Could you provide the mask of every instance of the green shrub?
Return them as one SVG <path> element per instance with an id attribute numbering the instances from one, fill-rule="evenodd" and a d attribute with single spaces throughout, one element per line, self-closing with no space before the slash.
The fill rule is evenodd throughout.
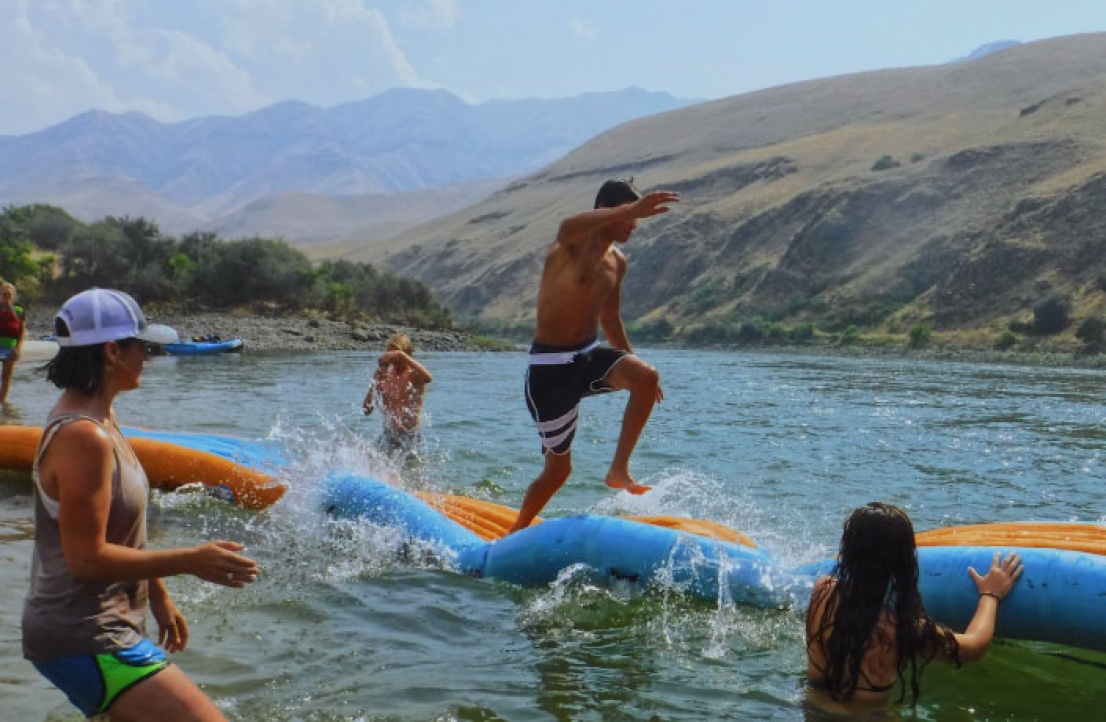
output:
<path id="1" fill-rule="evenodd" d="M 898 167 L 902 164 L 889 155 L 884 155 L 877 159 L 871 168 L 874 171 L 881 171 Z"/>
<path id="2" fill-rule="evenodd" d="M 838 345 L 849 345 L 857 342 L 860 338 L 860 333 L 859 328 L 855 325 L 849 325 L 840 335 L 838 338 Z"/>
<path id="3" fill-rule="evenodd" d="M 1042 335 L 1051 335 L 1063 331 L 1069 323 L 1070 319 L 1071 302 L 1067 297 L 1055 294 L 1038 302 L 1034 308 L 1034 320 L 1033 329 L 1035 333 Z"/>
<path id="4" fill-rule="evenodd" d="M 759 324 L 754 321 L 745 321 L 740 324 L 736 334 L 735 340 L 740 343 L 750 344 L 762 341 L 765 335 L 764 330 Z"/>
<path id="5" fill-rule="evenodd" d="M 1106 330 L 1106 323 L 1101 319 L 1094 317 L 1090 317 L 1081 322 L 1075 333 L 1076 338 L 1084 342 L 1087 347 L 1096 347 L 1102 344 Z"/>
<path id="6" fill-rule="evenodd" d="M 878 326 L 898 310 L 905 304 L 901 301 L 889 300 L 872 301 L 862 307 L 854 308 L 844 308 L 831 314 L 831 320 L 840 327 L 846 327 L 850 325 L 855 325 L 862 328 L 869 328 Z"/>
<path id="7" fill-rule="evenodd" d="M 931 338 L 932 332 L 929 328 L 919 324 L 912 327 L 909 332 L 909 347 L 913 349 L 919 349 L 925 347 Z"/>
<path id="8" fill-rule="evenodd" d="M 998 339 L 995 344 L 995 349 L 1004 351 L 1008 350 L 1017 344 L 1018 339 L 1016 334 L 1010 330 L 1005 330 Z"/>
<path id="9" fill-rule="evenodd" d="M 0 269 L 2 269 L 2 278 L 18 285 L 24 277 L 34 276 L 38 268 L 32 255 L 33 248 L 30 242 L 17 237 L 13 234 L 8 234 L 4 228 L 0 226 Z"/>
<path id="10" fill-rule="evenodd" d="M 477 350 L 486 351 L 511 351 L 515 349 L 516 344 L 508 340 L 485 335 L 478 335 L 471 338 L 471 343 Z"/>
<path id="11" fill-rule="evenodd" d="M 675 330 L 673 326 L 668 320 L 662 318 L 658 320 L 638 322 L 630 324 L 629 330 L 632 337 L 652 341 L 662 341 L 670 339 L 673 335 Z"/>
<path id="12" fill-rule="evenodd" d="M 701 314 L 713 310 L 723 303 L 725 299 L 725 293 L 721 279 L 712 279 L 695 288 L 691 293 L 681 298 L 681 303 L 684 309 L 694 314 Z"/>
<path id="13" fill-rule="evenodd" d="M 728 323 L 717 320 L 710 320 L 703 324 L 695 326 L 686 332 L 685 339 L 691 345 L 722 344 L 731 342 L 735 336 L 734 328 Z"/>
<path id="14" fill-rule="evenodd" d="M 814 336 L 814 328 L 812 324 L 808 323 L 799 324 L 791 328 L 788 333 L 788 339 L 793 343 L 806 343 L 812 340 Z"/>
<path id="15" fill-rule="evenodd" d="M 776 343 L 784 343 L 788 338 L 789 330 L 785 325 L 774 322 L 768 322 L 762 320 L 759 325 L 763 332 L 765 338 L 771 342 Z"/>
<path id="16" fill-rule="evenodd" d="M 258 237 L 227 242 L 210 232 L 192 232 L 178 239 L 163 235 L 156 223 L 143 218 L 108 217 L 89 225 L 73 219 L 60 209 L 41 205 L 5 208 L 0 214 L 0 270 L 23 283 L 31 281 L 43 298 L 62 298 L 93 286 L 120 288 L 132 293 L 143 303 L 154 302 L 172 305 L 201 305 L 214 308 L 249 306 L 290 310 L 309 308 L 436 328 L 452 328 L 449 310 L 435 301 L 428 287 L 414 280 L 378 271 L 369 264 L 338 261 L 313 265 L 305 255 L 282 240 Z M 56 251 L 56 273 L 54 256 L 45 257 L 35 252 L 43 248 Z"/>

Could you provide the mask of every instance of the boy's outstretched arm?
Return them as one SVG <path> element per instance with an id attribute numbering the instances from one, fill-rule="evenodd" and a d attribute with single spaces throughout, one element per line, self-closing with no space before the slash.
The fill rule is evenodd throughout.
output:
<path id="1" fill-rule="evenodd" d="M 668 212 L 668 205 L 678 201 L 678 193 L 666 191 L 655 191 L 645 195 L 636 201 L 612 208 L 599 208 L 583 212 L 564 219 L 560 226 L 557 240 L 568 245 L 580 242 L 591 233 L 607 225 L 625 220 L 646 218 Z"/>

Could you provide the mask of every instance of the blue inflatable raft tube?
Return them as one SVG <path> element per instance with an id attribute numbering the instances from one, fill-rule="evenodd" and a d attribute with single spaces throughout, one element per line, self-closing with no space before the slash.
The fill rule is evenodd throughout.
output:
<path id="1" fill-rule="evenodd" d="M 369 477 L 336 473 L 325 485 L 323 506 L 333 516 L 363 518 L 377 525 L 400 528 L 410 539 L 435 546 L 447 555 L 462 573 L 528 586 L 552 583 L 568 566 L 586 565 L 605 578 L 627 581 L 645 586 L 660 580 L 690 595 L 710 599 L 724 598 L 764 606 L 787 606 L 809 583 L 773 565 L 769 556 L 759 549 L 614 517 L 583 515 L 549 519 L 496 541 L 483 540 L 421 500 Z"/>
<path id="2" fill-rule="evenodd" d="M 786 569 L 763 550 L 673 529 L 617 518 L 588 515 L 549 519 L 503 538 L 483 538 L 421 499 L 376 480 L 351 473 L 333 473 L 322 486 L 322 507 L 336 517 L 357 518 L 397 530 L 407 539 L 431 545 L 462 573 L 525 585 L 548 584 L 573 565 L 585 565 L 601 576 L 647 586 L 656 582 L 696 597 L 769 607 L 806 605 L 814 579 L 832 569 L 833 559 Z M 955 629 L 963 629 L 975 611 L 979 596 L 966 568 L 985 572 L 996 552 L 1017 551 L 1024 559 L 1025 574 L 1002 604 L 997 621 L 997 636 L 1106 650 L 1106 524 L 1036 524 L 1027 522 L 945 528 L 919 533 L 920 590 L 931 616 Z M 251 442 L 218 435 L 166 433 L 127 428 L 125 434 L 161 440 L 215 454 L 250 467 L 268 469 L 285 464 L 281 449 L 271 442 Z"/>
<path id="3" fill-rule="evenodd" d="M 814 581 L 833 567 L 832 559 L 788 569 L 780 566 L 762 550 L 618 518 L 587 515 L 551 519 L 497 540 L 485 541 L 419 499 L 373 479 L 354 475 L 336 475 L 326 483 L 324 506 L 334 516 L 362 518 L 379 525 L 399 528 L 411 538 L 440 548 L 463 573 L 525 585 L 549 584 L 572 565 L 586 565 L 602 577 L 646 585 L 660 581 L 693 597 L 766 607 L 805 606 Z M 1090 552 L 1016 545 L 996 546 L 919 546 L 920 590 L 930 616 L 954 628 L 963 630 L 975 612 L 979 595 L 967 571 L 969 565 L 984 574 L 996 552 L 1018 551 L 1027 568 L 1017 586 L 1001 605 L 996 634 L 1006 638 L 1047 642 L 1106 651 L 1106 556 Z M 1106 527 L 1090 524 L 1085 529 L 1106 539 Z"/>

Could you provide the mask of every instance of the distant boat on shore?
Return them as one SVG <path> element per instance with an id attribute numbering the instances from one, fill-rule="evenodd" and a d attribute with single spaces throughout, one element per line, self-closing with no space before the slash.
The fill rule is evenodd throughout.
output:
<path id="1" fill-rule="evenodd" d="M 244 349 L 244 341 L 238 337 L 229 339 L 183 341 L 179 343 L 166 344 L 164 348 L 167 354 L 171 356 L 191 356 L 214 355 L 226 353 L 241 353 Z"/>

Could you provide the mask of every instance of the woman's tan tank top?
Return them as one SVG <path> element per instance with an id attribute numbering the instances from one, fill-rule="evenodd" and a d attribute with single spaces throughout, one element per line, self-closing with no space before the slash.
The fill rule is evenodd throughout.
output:
<path id="1" fill-rule="evenodd" d="M 112 496 L 106 531 L 106 542 L 140 549 L 146 546 L 146 513 L 149 491 L 148 480 L 133 451 L 113 422 L 106 425 L 92 418 L 77 414 L 60 414 L 49 419 L 42 436 L 33 468 L 35 533 L 32 561 L 30 590 L 25 602 L 22 621 L 23 654 L 29 661 L 40 663 L 70 655 L 90 655 L 113 651 L 135 645 L 145 634 L 145 624 L 149 585 L 145 580 L 121 582 L 85 581 L 74 578 L 68 568 L 62 548 L 58 520 L 58 502 L 45 494 L 41 485 L 39 462 L 60 427 L 78 419 L 86 419 L 103 427 L 114 443 L 115 471 L 112 477 Z"/>

